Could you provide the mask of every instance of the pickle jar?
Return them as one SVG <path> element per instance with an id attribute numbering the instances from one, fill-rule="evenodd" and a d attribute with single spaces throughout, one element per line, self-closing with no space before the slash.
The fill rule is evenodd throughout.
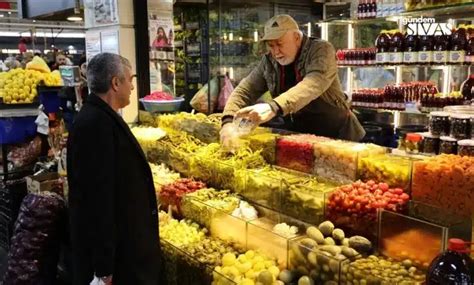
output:
<path id="1" fill-rule="evenodd" d="M 451 137 L 445 136 L 444 136 L 440 138 L 440 142 L 439 153 L 442 154 L 457 154 L 457 140 Z"/>
<path id="2" fill-rule="evenodd" d="M 459 140 L 465 139 L 469 139 L 471 136 L 471 118 L 469 115 L 459 114 L 453 114 L 451 117 L 451 122 L 450 133 L 451 137 L 452 137 Z"/>
<path id="3" fill-rule="evenodd" d="M 430 113 L 429 124 L 429 131 L 434 135 L 440 136 L 441 135 L 447 135 L 449 134 L 450 126 L 450 122 L 449 113 L 445 112 L 432 112 Z"/>
<path id="4" fill-rule="evenodd" d="M 420 134 L 414 133 L 408 133 L 405 138 L 405 148 L 406 152 L 411 153 L 419 153 L 421 149 L 421 145 L 422 137 Z"/>
<path id="5" fill-rule="evenodd" d="M 474 156 L 474 140 L 470 139 L 472 140 L 464 140 L 458 141 L 458 155 L 465 156 Z"/>
<path id="6" fill-rule="evenodd" d="M 440 140 L 439 136 L 434 135 L 428 132 L 422 134 L 423 138 L 423 144 L 422 142 L 423 148 L 423 153 L 430 154 L 438 154 L 439 152 L 439 148 Z"/>

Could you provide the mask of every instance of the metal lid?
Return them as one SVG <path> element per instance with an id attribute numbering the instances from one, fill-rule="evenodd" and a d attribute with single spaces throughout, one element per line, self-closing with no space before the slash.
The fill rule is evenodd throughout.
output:
<path id="1" fill-rule="evenodd" d="M 451 113 L 460 113 L 474 115 L 474 105 L 459 105 L 455 106 L 447 106 L 442 109 L 445 111 Z"/>
<path id="2" fill-rule="evenodd" d="M 456 142 L 458 141 L 454 138 L 447 136 L 443 136 L 439 138 L 443 141 Z"/>
<path id="3" fill-rule="evenodd" d="M 430 112 L 430 116 L 441 117 L 448 117 L 451 115 L 447 112 L 439 111 L 432 111 L 434 112 Z"/>
<path id="4" fill-rule="evenodd" d="M 461 146 L 465 146 L 474 147 L 474 140 L 470 139 L 465 139 L 467 140 L 462 140 L 458 141 L 458 145 Z"/>
<path id="5" fill-rule="evenodd" d="M 456 119 L 464 119 L 468 120 L 471 119 L 472 116 L 468 114 L 451 114 L 451 118 Z"/>
<path id="6" fill-rule="evenodd" d="M 439 135 L 435 135 L 429 132 L 425 132 L 420 134 L 425 138 L 439 139 L 440 137 Z"/>

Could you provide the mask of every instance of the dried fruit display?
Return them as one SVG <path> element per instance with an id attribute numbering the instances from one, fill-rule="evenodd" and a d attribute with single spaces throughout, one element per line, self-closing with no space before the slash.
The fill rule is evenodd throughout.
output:
<path id="1" fill-rule="evenodd" d="M 359 167 L 358 171 L 359 179 L 365 181 L 372 180 L 385 182 L 391 187 L 398 187 L 408 191 L 410 187 L 413 159 L 385 154 L 383 155 L 378 155 L 366 157 L 359 160 Z"/>
<path id="2" fill-rule="evenodd" d="M 466 215 L 470 217 L 474 210 L 474 196 L 471 194 L 474 193 L 474 157 L 451 155 L 441 155 L 421 161 L 414 162 L 412 193 L 413 200 L 421 202 L 447 210 L 452 213 L 460 215 Z"/>
<path id="3" fill-rule="evenodd" d="M 390 188 L 387 183 L 378 183 L 372 180 L 365 183 L 358 181 L 348 185 L 341 186 L 337 190 L 330 194 L 327 206 L 326 218 L 332 221 L 338 226 L 342 227 L 353 233 L 361 234 L 371 238 L 375 236 L 377 223 L 377 209 L 384 209 L 396 212 L 400 212 L 406 209 L 410 196 L 400 188 Z"/>

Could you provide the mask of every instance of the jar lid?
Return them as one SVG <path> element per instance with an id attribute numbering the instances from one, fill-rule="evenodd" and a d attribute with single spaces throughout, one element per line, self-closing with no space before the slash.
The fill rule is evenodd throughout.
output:
<path id="1" fill-rule="evenodd" d="M 449 117 L 449 113 L 448 112 L 438 111 L 432 111 L 434 112 L 430 112 L 430 116 L 443 117 Z"/>
<path id="2" fill-rule="evenodd" d="M 452 113 L 451 118 L 456 119 L 467 119 L 467 120 L 471 119 L 471 116 L 466 114 L 453 114 Z"/>
<path id="3" fill-rule="evenodd" d="M 439 135 L 435 135 L 429 132 L 425 132 L 420 134 L 425 138 L 439 139 L 440 137 Z"/>
<path id="4" fill-rule="evenodd" d="M 458 145 L 461 146 L 467 146 L 474 147 L 474 140 L 470 139 L 465 139 L 467 140 L 462 140 L 458 141 Z"/>
<path id="5" fill-rule="evenodd" d="M 457 142 L 458 141 L 454 138 L 447 136 L 443 136 L 439 138 L 443 141 Z"/>
<path id="6" fill-rule="evenodd" d="M 414 133 L 408 133 L 406 136 L 406 140 L 413 142 L 418 142 L 422 140 L 422 136 L 420 134 Z"/>

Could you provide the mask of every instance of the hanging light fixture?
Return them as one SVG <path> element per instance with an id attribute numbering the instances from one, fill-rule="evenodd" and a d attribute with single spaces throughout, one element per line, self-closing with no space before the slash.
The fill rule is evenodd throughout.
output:
<path id="1" fill-rule="evenodd" d="M 67 18 L 68 21 L 78 22 L 83 20 L 83 18 L 81 14 L 80 7 L 80 0 L 77 0 L 75 1 L 74 14 L 68 17 Z"/>

